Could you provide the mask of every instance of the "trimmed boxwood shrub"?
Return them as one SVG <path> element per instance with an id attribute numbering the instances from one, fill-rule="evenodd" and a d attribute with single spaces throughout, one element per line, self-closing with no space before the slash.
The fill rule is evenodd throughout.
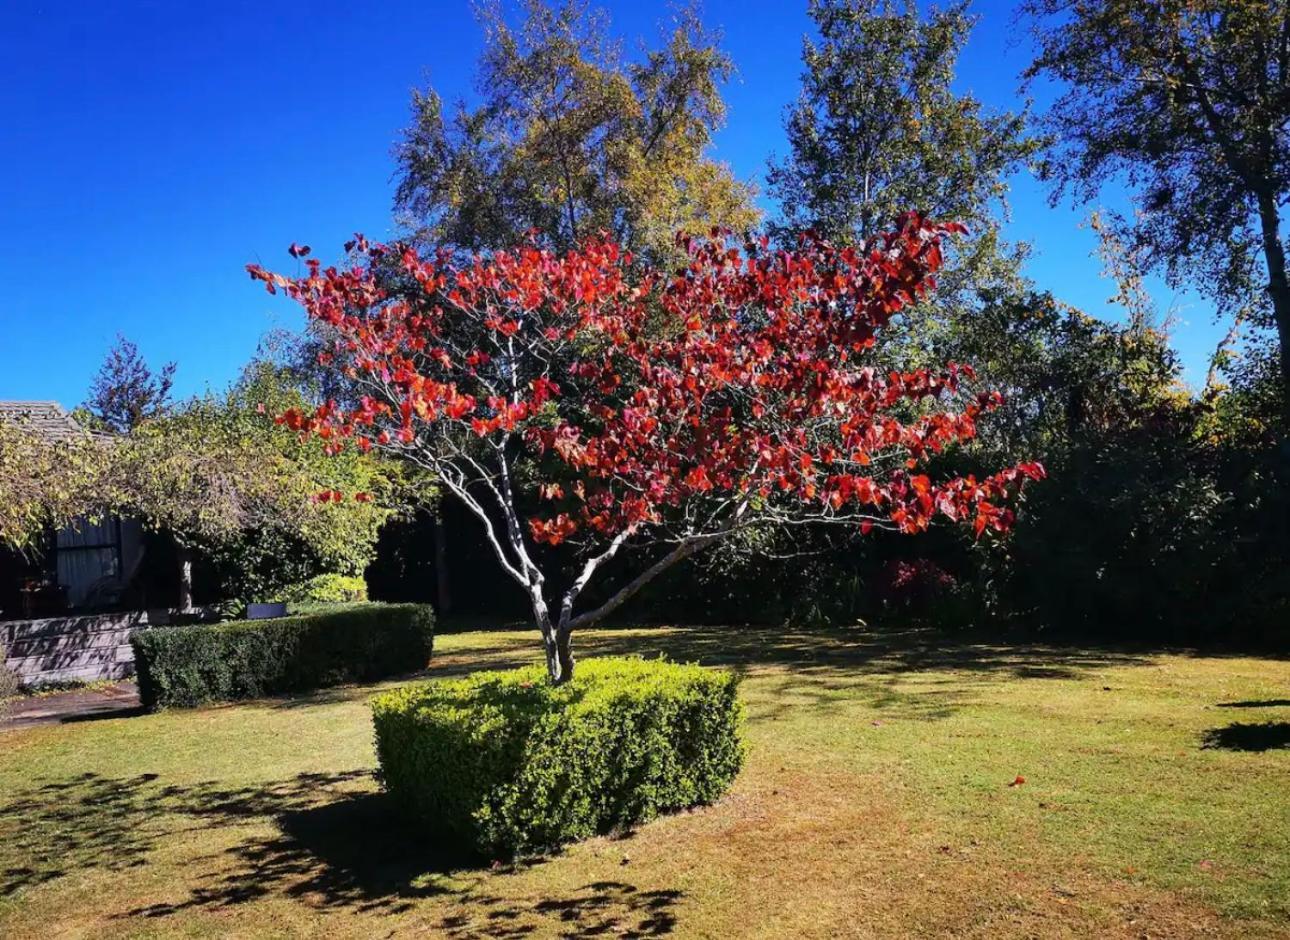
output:
<path id="1" fill-rule="evenodd" d="M 713 802 L 729 788 L 743 763 L 742 708 L 737 696 L 738 679 L 733 673 L 658 660 L 614 658 L 580 662 L 572 682 L 552 687 L 542 667 L 476 674 L 463 680 L 428 683 L 383 693 L 372 699 L 377 749 L 384 784 L 391 797 L 428 830 L 470 846 L 489 858 L 513 857 L 647 821 L 661 813 Z"/>
<path id="2" fill-rule="evenodd" d="M 424 669 L 432 651 L 434 616 L 431 607 L 414 604 L 361 604 L 307 612 L 276 619 L 151 629 L 134 634 L 132 641 L 142 703 L 148 708 L 181 707 L 314 689 L 354 681 L 370 681 Z"/>

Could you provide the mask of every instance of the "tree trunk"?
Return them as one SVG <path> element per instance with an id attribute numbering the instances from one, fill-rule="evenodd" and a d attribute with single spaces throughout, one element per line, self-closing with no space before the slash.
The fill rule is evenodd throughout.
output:
<path id="1" fill-rule="evenodd" d="M 189 549 L 176 541 L 179 561 L 179 606 L 182 611 L 189 611 L 193 609 L 192 570 L 192 555 Z"/>
<path id="2" fill-rule="evenodd" d="M 571 680 L 574 674 L 575 662 L 571 647 L 571 638 L 572 632 L 569 628 L 547 625 L 543 630 L 544 647 L 549 677 L 553 685 L 559 685 Z"/>
<path id="3" fill-rule="evenodd" d="M 1279 215 L 1275 193 L 1265 190 L 1257 194 L 1264 252 L 1269 278 L 1267 289 L 1272 302 L 1278 335 L 1282 382 L 1282 405 L 1283 435 L 1290 439 L 1290 280 L 1287 275 L 1286 258 L 1280 235 Z"/>
<path id="4" fill-rule="evenodd" d="M 437 516 L 433 519 L 432 528 L 436 582 L 436 602 L 439 615 L 445 615 L 451 612 L 452 602 L 448 567 L 447 536 L 446 528 L 442 516 Z"/>
<path id="5" fill-rule="evenodd" d="M 562 627 L 557 630 L 557 658 L 560 669 L 560 677 L 557 684 L 571 680 L 574 676 L 575 666 L 575 661 L 572 653 L 571 640 L 572 631 L 567 627 Z"/>

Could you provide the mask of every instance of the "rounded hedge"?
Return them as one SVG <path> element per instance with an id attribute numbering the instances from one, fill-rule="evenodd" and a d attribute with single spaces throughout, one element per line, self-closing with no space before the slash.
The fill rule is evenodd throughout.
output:
<path id="1" fill-rule="evenodd" d="M 743 710 L 737 695 L 738 678 L 729 672 L 638 657 L 581 661 L 571 682 L 552 687 L 542 667 L 476 674 L 466 679 L 423 684 L 380 694 L 372 702 L 378 755 L 384 784 L 391 797 L 429 831 L 465 843 L 488 857 L 498 858 L 543 851 L 563 843 L 636 825 L 663 813 L 716 801 L 729 787 L 741 768 L 745 750 L 741 738 Z"/>
<path id="2" fill-rule="evenodd" d="M 361 604 L 310 611 L 276 619 L 148 629 L 131 637 L 141 699 L 146 708 L 182 707 L 315 689 L 347 682 L 370 681 L 414 672 L 426 668 L 432 651 L 434 615 L 431 607 L 415 604 Z"/>

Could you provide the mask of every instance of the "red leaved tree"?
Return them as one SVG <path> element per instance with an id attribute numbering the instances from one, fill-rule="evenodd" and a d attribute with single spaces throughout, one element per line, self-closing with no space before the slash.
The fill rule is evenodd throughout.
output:
<path id="1" fill-rule="evenodd" d="M 324 357 L 366 393 L 345 407 L 329 401 L 314 413 L 281 416 L 291 427 L 327 438 L 332 446 L 383 447 L 425 466 L 478 518 L 503 570 L 525 590 L 543 638 L 551 680 L 559 683 L 572 677 L 571 633 L 610 614 L 667 568 L 745 527 L 826 523 L 918 533 L 937 518 L 1003 531 L 1013 519 L 1005 504 L 1025 480 L 1043 476 L 1039 464 L 1022 464 L 982 479 L 969 476 L 933 481 L 921 470 L 930 456 L 973 436 L 978 416 L 998 403 L 998 394 L 969 392 L 970 367 L 950 363 L 941 370 L 881 373 L 870 365 L 876 334 L 904 307 L 933 286 L 945 236 L 960 230 L 909 215 L 896 230 L 857 250 L 805 239 L 799 251 L 768 252 L 764 244 L 734 248 L 721 236 L 688 242 L 688 266 L 674 276 L 643 268 L 611 242 L 593 242 L 561 256 L 532 246 L 458 262 L 445 253 L 428 260 L 409 247 L 352 242 L 361 263 L 342 270 L 307 260 L 307 275 L 290 278 L 250 265 L 251 276 L 296 299 L 331 342 Z M 650 552 L 636 574 L 593 609 L 578 611 L 579 595 L 611 558 L 629 545 Z M 560 585 L 546 545 L 574 544 L 578 563 Z"/>

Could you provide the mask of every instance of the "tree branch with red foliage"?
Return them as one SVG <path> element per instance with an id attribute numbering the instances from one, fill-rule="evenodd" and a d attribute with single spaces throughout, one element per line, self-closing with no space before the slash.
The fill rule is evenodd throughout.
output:
<path id="1" fill-rule="evenodd" d="M 569 633 L 608 615 L 664 569 L 744 527 L 825 523 L 917 533 L 939 519 L 1002 532 L 1013 523 L 1009 503 L 1025 481 L 1043 478 L 1039 463 L 1022 463 L 980 479 L 969 475 L 934 482 L 924 470 L 929 458 L 974 437 L 977 419 L 1002 401 L 995 392 L 972 393 L 970 366 L 950 363 L 938 371 L 880 372 L 873 364 L 876 339 L 894 316 L 932 290 L 946 238 L 962 230 L 910 214 L 891 232 L 860 248 L 839 248 L 806 236 L 796 251 L 768 251 L 765 242 L 737 246 L 720 233 L 684 241 L 689 263 L 674 275 L 641 266 L 610 241 L 594 241 L 561 255 L 530 245 L 461 262 L 443 252 L 427 260 L 410 247 L 355 241 L 346 247 L 361 261 L 343 270 L 306 259 L 307 274 L 292 278 L 249 265 L 251 276 L 295 299 L 333 342 L 325 357 L 365 392 L 346 407 L 330 401 L 311 413 L 290 412 L 278 419 L 295 429 L 324 437 L 330 448 L 379 446 L 426 466 L 481 522 L 503 569 L 526 591 L 543 636 L 553 682 L 568 679 L 573 667 Z M 626 546 L 658 546 L 655 560 L 596 609 L 575 614 L 579 594 L 611 558 Z M 567 543 L 583 554 L 582 566 L 551 609 L 541 547 Z"/>

